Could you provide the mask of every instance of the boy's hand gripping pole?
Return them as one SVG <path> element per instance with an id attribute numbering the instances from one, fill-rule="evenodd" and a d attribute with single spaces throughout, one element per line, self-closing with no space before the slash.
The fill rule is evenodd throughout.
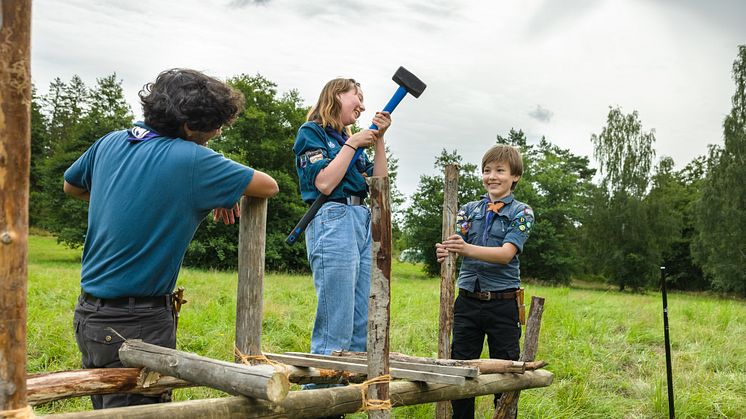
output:
<path id="1" fill-rule="evenodd" d="M 392 78 L 399 86 L 399 87 L 382 111 L 392 113 L 397 106 L 406 95 L 408 93 L 417 98 L 422 94 L 427 85 L 403 67 L 399 67 Z M 294 244 L 321 207 L 328 200 L 328 195 L 320 194 L 294 228 L 285 241 L 290 245 Z M 360 147 L 355 153 L 347 169 L 348 170 L 353 166 L 364 150 Z M 369 129 L 373 130 L 378 128 L 372 123 Z"/>

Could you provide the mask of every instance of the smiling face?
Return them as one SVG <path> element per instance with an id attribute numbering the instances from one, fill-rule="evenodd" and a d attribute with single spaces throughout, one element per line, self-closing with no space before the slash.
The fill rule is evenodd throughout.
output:
<path id="1" fill-rule="evenodd" d="M 361 89 L 358 87 L 354 87 L 345 92 L 337 95 L 337 99 L 340 105 L 339 122 L 344 126 L 352 125 L 359 118 L 361 113 L 365 110 L 363 103 L 363 95 Z"/>
<path id="2" fill-rule="evenodd" d="M 489 195 L 491 202 L 508 196 L 511 192 L 512 185 L 520 179 L 520 175 L 512 175 L 508 162 L 502 162 L 495 161 L 484 164 L 482 175 L 482 181 L 486 191 Z"/>

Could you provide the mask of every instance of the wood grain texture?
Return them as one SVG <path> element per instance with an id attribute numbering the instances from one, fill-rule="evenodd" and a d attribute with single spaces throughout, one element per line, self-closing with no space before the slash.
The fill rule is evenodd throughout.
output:
<path id="1" fill-rule="evenodd" d="M 28 215 L 30 148 L 30 110 L 31 98 L 30 55 L 31 0 L 2 0 L 0 4 L 3 24 L 0 28 L 0 207 L 0 292 L 0 411 L 26 408 L 26 301 L 27 287 Z"/>

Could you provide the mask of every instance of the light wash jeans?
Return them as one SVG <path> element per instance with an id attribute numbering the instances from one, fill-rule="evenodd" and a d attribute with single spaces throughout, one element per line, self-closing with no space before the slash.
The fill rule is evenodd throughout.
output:
<path id="1" fill-rule="evenodd" d="M 368 302 L 371 276 L 371 251 L 370 210 L 364 206 L 328 202 L 323 205 L 305 232 L 308 258 L 311 266 L 318 302 L 311 342 L 311 353 L 327 355 L 336 350 L 365 351 L 367 343 Z"/>

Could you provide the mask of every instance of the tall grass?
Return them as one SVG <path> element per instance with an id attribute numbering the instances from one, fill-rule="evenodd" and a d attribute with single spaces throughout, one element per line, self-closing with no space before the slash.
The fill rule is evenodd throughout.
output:
<path id="1" fill-rule="evenodd" d="M 667 398 L 661 302 L 658 293 L 632 294 L 613 291 L 547 287 L 528 284 L 527 294 L 546 297 L 538 357 L 551 363 L 547 368 L 556 375 L 552 386 L 521 392 L 519 417 L 545 418 L 667 418 Z M 744 301 L 675 293 L 669 294 L 669 316 L 672 347 L 677 416 L 681 418 L 746 417 L 746 306 Z M 80 360 L 71 325 L 74 306 L 79 289 L 80 253 L 58 246 L 52 237 L 31 236 L 29 243 L 28 369 L 30 373 L 80 368 Z M 183 309 L 179 327 L 178 349 L 231 361 L 234 338 L 236 273 L 182 269 L 178 283 L 187 289 L 188 304 Z M 439 296 L 438 281 L 425 277 L 417 266 L 393 262 L 391 318 L 391 351 L 430 357 L 437 355 L 438 302 Z M 310 276 L 269 274 L 265 278 L 264 316 L 262 346 L 266 352 L 308 351 L 315 304 L 313 285 Z M 57 402 L 35 408 L 37 414 L 89 409 L 89 400 L 82 398 Z M 392 417 L 400 418 L 428 418 L 434 416 L 432 404 L 394 409 Z M 175 400 L 225 396 L 220 391 L 203 388 L 176 390 Z M 491 417 L 491 397 L 479 397 L 477 401 L 478 417 Z"/>

